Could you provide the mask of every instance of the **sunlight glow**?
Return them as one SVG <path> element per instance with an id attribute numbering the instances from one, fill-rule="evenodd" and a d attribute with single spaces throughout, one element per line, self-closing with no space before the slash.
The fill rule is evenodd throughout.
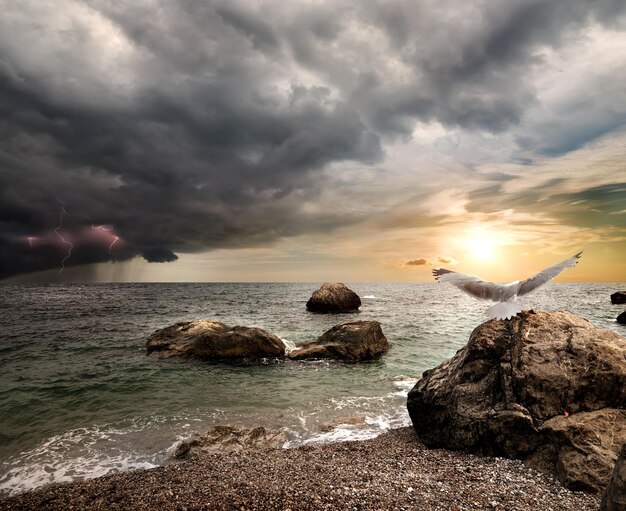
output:
<path id="1" fill-rule="evenodd" d="M 466 248 L 472 258 L 484 261 L 491 261 L 495 259 L 495 255 L 496 242 L 487 233 L 479 232 L 468 238 L 465 243 Z"/>

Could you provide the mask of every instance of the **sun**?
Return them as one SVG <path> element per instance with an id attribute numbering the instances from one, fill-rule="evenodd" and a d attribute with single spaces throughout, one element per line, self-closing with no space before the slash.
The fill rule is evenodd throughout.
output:
<path id="1" fill-rule="evenodd" d="M 495 259 L 496 242 L 485 233 L 477 233 L 466 240 L 466 247 L 472 258 L 484 261 L 491 261 Z"/>

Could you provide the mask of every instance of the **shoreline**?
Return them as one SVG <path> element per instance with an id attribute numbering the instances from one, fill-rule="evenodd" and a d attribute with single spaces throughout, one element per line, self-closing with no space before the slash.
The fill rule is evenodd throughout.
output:
<path id="1" fill-rule="evenodd" d="M 492 509 L 545 510 L 597 510 L 600 496 L 570 491 L 551 478 L 523 466 L 520 461 L 497 458 L 483 458 L 459 452 L 425 448 L 411 427 L 404 427 L 386 432 L 373 439 L 301 446 L 287 449 L 251 449 L 235 453 L 203 454 L 197 459 L 167 464 L 161 467 L 124 472 L 83 481 L 49 485 L 12 496 L 0 496 L 0 511 L 30 509 L 34 510 L 101 509 L 171 510 L 230 509 L 282 509 L 301 510 L 342 508 L 362 510 L 377 509 L 448 510 Z"/>

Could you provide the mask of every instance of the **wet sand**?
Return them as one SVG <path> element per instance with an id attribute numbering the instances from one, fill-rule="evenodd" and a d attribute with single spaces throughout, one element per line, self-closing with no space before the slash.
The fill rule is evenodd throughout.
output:
<path id="1" fill-rule="evenodd" d="M 200 458 L 153 469 L 121 473 L 87 481 L 48 486 L 12 497 L 0 498 L 0 510 L 269 510 L 303 510 L 326 509 L 372 510 L 390 509 L 404 510 L 543 510 L 598 510 L 599 497 L 567 490 L 554 480 L 525 467 L 518 461 L 495 458 L 482 458 L 466 454 L 423 447 L 410 427 L 388 432 L 372 440 L 273 450 L 253 449 L 238 453 L 204 454 Z"/>

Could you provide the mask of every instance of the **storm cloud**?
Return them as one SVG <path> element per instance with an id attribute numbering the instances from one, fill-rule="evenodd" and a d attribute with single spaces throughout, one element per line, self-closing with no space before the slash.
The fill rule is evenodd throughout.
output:
<path id="1" fill-rule="evenodd" d="M 410 140 L 416 124 L 435 123 L 451 129 L 512 137 L 521 152 L 537 145 L 535 127 L 554 133 L 551 117 L 525 115 L 540 99 L 534 75 L 550 53 L 579 40 L 591 29 L 623 30 L 625 5 L 617 1 L 386 2 L 262 3 L 138 1 L 126 6 L 98 0 L 83 2 L 66 0 L 50 5 L 26 0 L 22 2 L 0 2 L 3 13 L 0 23 L 0 277 L 59 267 L 69 247 L 55 234 L 63 201 L 74 216 L 67 226 L 74 233 L 100 225 L 111 225 L 114 238 L 85 240 L 77 235 L 67 266 L 142 256 L 149 262 L 175 261 L 178 253 L 211 249 L 264 246 L 277 240 L 305 233 L 324 232 L 362 220 L 366 213 L 343 207 L 319 207 L 318 199 L 336 178 L 330 169 L 343 162 L 369 167 L 385 164 L 389 145 Z M 625 110 L 617 105 L 609 112 L 601 104 L 589 130 L 580 128 L 551 141 L 543 141 L 540 151 L 555 154 L 581 145 L 626 122 Z"/>

